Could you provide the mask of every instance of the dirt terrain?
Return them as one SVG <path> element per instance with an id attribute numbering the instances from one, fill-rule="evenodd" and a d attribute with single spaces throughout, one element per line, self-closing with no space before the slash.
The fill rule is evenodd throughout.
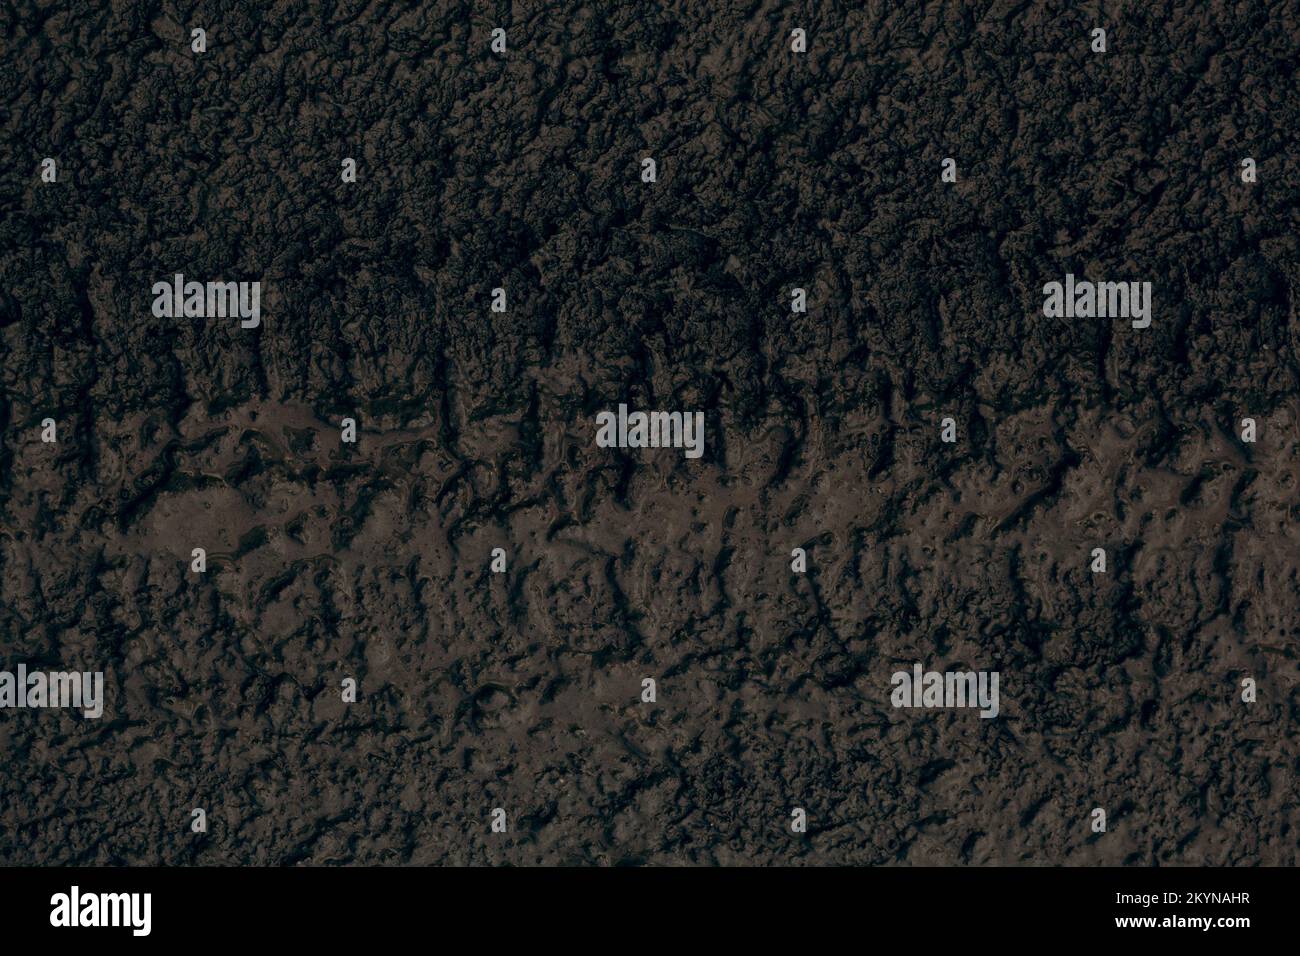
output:
<path id="1" fill-rule="evenodd" d="M 14 2 L 0 19 L 0 666 L 104 671 L 107 701 L 99 721 L 65 710 L 0 710 L 0 864 L 1133 864 L 1295 864 L 1300 856 L 1300 374 L 1296 299 L 1300 284 L 1300 3 L 1227 3 L 602 3 Z M 1001 714 L 892 708 L 890 674 L 913 666 L 1001 673 Z M 705 454 L 596 447 L 595 415 L 618 406 L 706 413 Z M 1042 286 L 1067 275 L 1153 283 L 1153 320 L 1044 318 Z M 261 321 L 154 317 L 152 285 L 179 273 L 196 280 L 261 281 Z M 191 809 L 206 809 L 208 832 L 191 833 Z M 807 550 L 807 574 L 791 572 L 791 549 Z M 189 571 L 194 547 L 208 552 L 207 573 Z M 940 182 L 943 158 L 957 160 L 958 182 Z M 807 810 L 807 833 L 791 833 L 792 809 Z"/>

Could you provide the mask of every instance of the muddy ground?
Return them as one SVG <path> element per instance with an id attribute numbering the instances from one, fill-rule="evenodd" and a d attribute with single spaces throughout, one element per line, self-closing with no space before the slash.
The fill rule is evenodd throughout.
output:
<path id="1" fill-rule="evenodd" d="M 0 710 L 0 862 L 55 864 L 1295 864 L 1300 853 L 1300 538 L 1298 336 L 1300 178 L 1297 2 L 858 4 L 45 3 L 0 8 L 0 364 L 0 667 L 104 670 L 108 701 L 101 721 L 64 711 Z M 929 668 L 999 670 L 1001 714 L 893 709 L 889 676 L 919 661 Z M 596 448 L 594 415 L 617 406 L 706 412 L 705 455 Z M 1042 317 L 1042 285 L 1066 275 L 1154 283 L 1153 323 Z M 151 286 L 178 273 L 192 279 L 262 281 L 262 323 L 153 317 Z M 491 808 L 507 809 L 508 833 L 489 832 Z M 355 446 L 339 441 L 343 417 L 360 422 Z M 958 160 L 958 183 L 939 182 L 943 157 Z M 807 314 L 790 312 L 791 288 L 808 290 Z M 1092 548 L 1107 549 L 1108 573 L 1090 573 Z M 192 548 L 208 550 L 208 572 L 190 573 Z M 191 28 L 207 29 L 207 53 L 190 52 Z M 808 833 L 791 833 L 792 808 L 807 809 Z M 508 313 L 489 311 L 496 286 L 508 289 Z M 807 30 L 808 52 L 791 53 L 791 29 Z M 642 678 L 657 679 L 658 701 L 641 703 Z M 194 807 L 207 810 L 208 833 L 190 832 Z M 58 182 L 41 182 L 43 157 L 57 159 Z M 508 31 L 504 56 L 488 49 L 496 26 Z M 641 182 L 642 158 L 656 158 L 658 182 Z M 343 678 L 359 681 L 359 701 L 342 703 Z M 1241 418 L 1257 420 L 1258 442 L 1241 441 Z M 1089 49 L 1095 26 L 1107 28 L 1107 53 Z M 57 420 L 58 444 L 41 443 L 44 418 Z M 1242 158 L 1257 160 L 1258 182 L 1241 182 Z M 794 547 L 808 552 L 807 574 L 791 573 Z"/>

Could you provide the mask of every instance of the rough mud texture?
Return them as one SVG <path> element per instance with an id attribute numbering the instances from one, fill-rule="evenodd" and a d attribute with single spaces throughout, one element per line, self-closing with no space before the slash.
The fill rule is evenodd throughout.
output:
<path id="1" fill-rule="evenodd" d="M 1300 283 L 1296 3 L 789 4 L 127 3 L 17 3 L 2 8 L 3 130 L 0 178 L 0 632 L 0 665 L 106 671 L 108 711 L 97 723 L 65 711 L 0 710 L 0 863 L 1295 864 L 1300 737 L 1300 403 L 1296 303 Z M 928 668 L 1000 670 L 1002 715 L 892 709 L 889 676 L 919 660 Z M 706 455 L 596 448 L 594 415 L 618 405 L 707 413 Z M 1041 287 L 1066 275 L 1155 283 L 1154 323 L 1044 319 Z M 263 282 L 263 323 L 153 317 L 151 284 L 174 275 Z M 508 809 L 510 833 L 489 833 L 491 808 Z M 939 183 L 942 157 L 957 158 L 960 182 Z M 508 289 L 508 314 L 488 311 L 492 287 Z M 208 573 L 189 573 L 191 548 L 208 549 Z M 1109 572 L 1089 573 L 1091 548 L 1107 548 Z M 58 159 L 58 184 L 39 182 L 42 157 Z M 344 416 L 360 420 L 359 442 L 340 444 Z M 208 53 L 189 51 L 191 27 L 208 29 Z M 808 834 L 790 833 L 791 808 L 807 808 Z M 793 286 L 808 289 L 808 314 L 790 313 Z M 496 25 L 508 29 L 508 54 L 487 50 Z M 190 833 L 191 808 L 207 809 L 209 833 Z M 958 443 L 940 443 L 940 418 L 959 422 Z M 358 158 L 358 183 L 340 182 L 342 157 Z M 644 676 L 658 679 L 658 703 L 639 703 Z M 509 553 L 507 574 L 488 572 L 493 547 Z M 790 572 L 793 547 L 808 549 L 808 574 Z M 341 703 L 344 677 L 359 679 L 359 703 Z M 58 445 L 40 443 L 44 417 L 58 420 Z M 793 27 L 808 30 L 808 53 L 789 52 Z M 1108 28 L 1108 53 L 1088 49 L 1096 25 Z M 1258 443 L 1239 440 L 1244 416 L 1258 420 Z M 1109 832 L 1090 830 L 1092 807 L 1108 810 Z M 658 182 L 640 182 L 644 156 L 658 160 Z M 1258 161 L 1258 183 L 1240 181 L 1244 156 Z"/>

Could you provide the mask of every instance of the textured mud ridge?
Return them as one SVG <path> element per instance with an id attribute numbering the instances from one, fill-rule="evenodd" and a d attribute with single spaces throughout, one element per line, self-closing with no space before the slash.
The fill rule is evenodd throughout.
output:
<path id="1" fill-rule="evenodd" d="M 1299 856 L 1300 408 L 1296 304 L 1300 278 L 1296 4 L 994 3 L 573 5 L 18 3 L 0 9 L 3 129 L 0 139 L 0 664 L 106 671 L 108 704 L 99 722 L 61 711 L 0 711 L 0 863 L 1294 864 Z M 1001 716 L 891 709 L 888 677 L 912 664 L 1001 671 Z M 705 457 L 596 448 L 593 416 L 617 405 L 706 411 Z M 1068 273 L 1155 282 L 1153 324 L 1043 318 L 1041 286 Z M 262 324 L 152 317 L 150 284 L 173 275 L 263 281 Z M 341 417 L 360 420 L 358 444 L 339 443 Z M 808 289 L 809 313 L 790 314 L 790 287 Z M 658 704 L 639 703 L 641 677 L 658 678 Z M 942 157 L 958 158 L 959 183 L 939 184 Z M 961 423 L 956 446 L 938 440 L 944 415 Z M 1089 29 L 1108 28 L 1108 53 L 1089 52 Z M 488 312 L 494 286 L 509 289 L 509 313 Z M 510 833 L 488 832 L 495 806 L 509 809 Z M 188 573 L 194 546 L 208 548 L 208 574 Z M 208 53 L 189 52 L 190 27 L 208 29 Z M 506 56 L 487 50 L 492 27 L 508 29 Z M 209 833 L 189 833 L 191 808 L 207 808 Z M 43 156 L 58 158 L 59 183 L 39 182 Z M 509 573 L 488 573 L 492 548 L 507 549 Z M 358 158 L 358 183 L 340 182 L 341 157 Z M 1108 574 L 1087 570 L 1095 546 L 1109 550 Z M 791 548 L 808 549 L 808 574 L 790 573 Z M 1239 441 L 1242 416 L 1260 423 L 1256 445 Z M 359 703 L 339 700 L 343 677 L 359 679 Z M 641 157 L 657 159 L 658 183 L 640 183 Z M 808 30 L 808 53 L 790 53 L 791 28 Z M 789 832 L 794 806 L 808 809 L 808 833 Z M 59 421 L 59 444 L 40 443 L 45 417 Z M 1258 183 L 1241 183 L 1242 157 L 1257 159 Z M 1258 680 L 1258 702 L 1240 701 L 1244 676 Z M 1092 833 L 1088 813 L 1108 811 L 1108 833 Z"/>

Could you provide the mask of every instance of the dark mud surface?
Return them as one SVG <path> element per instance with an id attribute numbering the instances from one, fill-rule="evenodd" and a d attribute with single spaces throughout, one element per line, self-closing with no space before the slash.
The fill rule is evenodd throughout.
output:
<path id="1" fill-rule="evenodd" d="M 1296 864 L 1300 736 L 1300 368 L 1297 351 L 1300 14 L 1295 3 L 676 4 L 18 3 L 0 8 L 3 130 L 0 140 L 0 665 L 105 671 L 108 705 L 99 722 L 65 711 L 0 710 L 0 863 Z M 889 675 L 913 664 L 1001 672 L 1001 716 L 891 708 Z M 706 412 L 705 456 L 596 448 L 594 415 L 618 405 Z M 1043 318 L 1041 287 L 1067 274 L 1154 283 L 1154 322 Z M 261 280 L 263 323 L 153 317 L 151 285 L 178 272 L 202 280 Z M 959 183 L 939 183 L 942 157 L 958 159 Z M 488 51 L 492 27 L 508 29 L 508 54 Z M 491 808 L 507 808 L 510 832 L 490 833 Z M 208 549 L 207 574 L 189 573 L 191 548 Z M 208 29 L 208 53 L 189 51 L 192 26 Z M 808 314 L 790 313 L 793 286 L 808 289 Z M 343 446 L 338 424 L 358 418 L 359 442 Z M 508 288 L 509 312 L 489 312 L 494 286 Z M 940 443 L 941 417 L 959 422 L 958 443 Z M 1089 51 L 1092 27 L 1108 28 L 1108 52 Z M 42 157 L 58 159 L 59 182 L 40 182 Z M 808 833 L 790 832 L 791 808 L 807 808 Z M 808 574 L 790 573 L 793 547 L 808 550 Z M 808 53 L 789 52 L 793 27 L 808 30 Z M 358 159 L 358 182 L 340 182 L 342 157 Z M 207 809 L 208 833 L 189 832 L 193 807 Z M 658 160 L 658 182 L 640 182 L 642 157 Z M 58 421 L 58 445 L 40 442 L 43 418 Z M 361 699 L 345 706 L 338 688 L 353 675 Z M 639 702 L 645 676 L 658 679 L 658 702 Z M 1089 573 L 1090 549 L 1101 546 L 1110 570 Z M 508 552 L 507 574 L 488 571 L 494 547 Z M 1239 440 L 1245 416 L 1258 420 L 1258 443 Z M 1091 832 L 1092 808 L 1108 810 L 1108 832 Z M 1240 181 L 1245 156 L 1258 161 L 1258 183 Z M 1258 702 L 1241 701 L 1242 678 L 1257 680 Z"/>

